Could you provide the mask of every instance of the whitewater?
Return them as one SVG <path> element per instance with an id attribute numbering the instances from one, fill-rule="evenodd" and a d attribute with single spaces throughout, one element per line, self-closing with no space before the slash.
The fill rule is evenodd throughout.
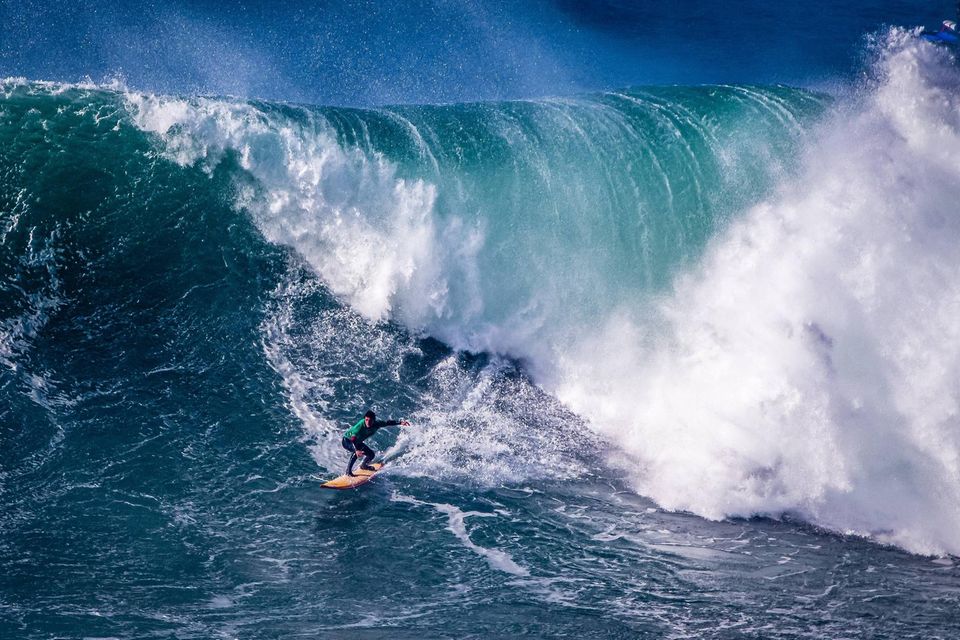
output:
<path id="1" fill-rule="evenodd" d="M 960 174 L 960 73 L 952 54 L 893 28 L 874 38 L 865 71 L 852 86 L 832 91 L 749 84 L 638 87 L 542 99 L 355 108 L 141 92 L 122 85 L 48 83 L 14 78 L 0 82 L 0 380 L 2 434 L 0 629 L 16 637 L 98 636 L 255 637 L 500 637 L 578 633 L 588 637 L 952 637 L 960 532 L 960 242 L 956 200 Z M 361 492 L 332 496 L 317 487 L 344 467 L 341 431 L 368 407 L 416 426 L 378 439 L 389 469 Z M 360 603 L 340 588 L 359 567 L 378 576 L 378 596 Z"/>
<path id="2" fill-rule="evenodd" d="M 894 33 L 863 93 L 839 104 L 824 124 L 810 122 L 826 99 L 802 92 L 745 87 L 660 90 L 518 104 L 465 106 L 454 118 L 476 122 L 465 140 L 441 130 L 450 124 L 427 109 L 280 118 L 254 105 L 126 95 L 133 119 L 141 129 L 161 136 L 164 154 L 181 165 L 217 166 L 231 151 L 252 182 L 240 188 L 235 206 L 250 213 L 267 240 L 293 248 L 337 295 L 369 321 L 392 320 L 461 349 L 522 359 L 536 381 L 626 455 L 621 464 L 638 492 L 666 507 L 714 518 L 792 513 L 828 529 L 870 536 L 925 554 L 960 552 L 958 461 L 955 322 L 960 297 L 953 188 L 957 185 L 957 79 L 944 52 L 913 43 L 910 33 Z M 790 155 L 799 139 L 806 144 L 795 167 Z"/>

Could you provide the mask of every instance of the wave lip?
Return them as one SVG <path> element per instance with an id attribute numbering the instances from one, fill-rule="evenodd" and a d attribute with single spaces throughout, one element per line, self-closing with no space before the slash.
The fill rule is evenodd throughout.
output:
<path id="1" fill-rule="evenodd" d="M 236 206 L 250 213 L 267 239 L 296 249 L 339 297 L 372 320 L 389 318 L 435 336 L 456 347 L 519 356 L 533 361 L 549 358 L 554 345 L 569 339 L 616 299 L 640 300 L 650 289 L 662 288 L 680 265 L 698 254 L 711 232 L 741 203 L 757 197 L 783 169 L 807 121 L 822 109 L 823 98 L 799 90 L 737 86 L 646 89 L 566 99 L 369 110 L 313 109 L 213 99 L 184 99 L 127 94 L 128 109 L 136 126 L 158 136 L 165 156 L 184 166 L 197 164 L 210 170 L 232 160 L 239 170 Z"/>

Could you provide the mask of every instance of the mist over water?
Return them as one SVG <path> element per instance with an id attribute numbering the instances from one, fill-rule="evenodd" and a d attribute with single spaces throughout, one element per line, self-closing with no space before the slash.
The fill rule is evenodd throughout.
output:
<path id="1" fill-rule="evenodd" d="M 772 4 L 755 0 L 708 4 L 693 2 L 654 3 L 593 0 L 586 2 L 563 0 L 423 0 L 413 3 L 390 0 L 329 0 L 318 4 L 277 0 L 248 0 L 226 9 L 216 0 L 99 0 L 95 2 L 65 0 L 54 5 L 40 0 L 1 0 L 0 9 L 0 76 L 71 82 L 121 80 L 136 90 L 179 95 L 224 95 L 333 105 L 427 104 L 556 96 L 653 84 L 745 83 L 840 88 L 862 71 L 864 35 L 895 25 L 935 25 L 956 13 L 951 0 L 923 3 L 862 0 L 856 3 Z"/>

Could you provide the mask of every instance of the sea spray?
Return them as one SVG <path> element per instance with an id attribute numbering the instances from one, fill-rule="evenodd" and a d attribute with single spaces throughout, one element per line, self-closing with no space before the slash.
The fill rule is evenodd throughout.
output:
<path id="1" fill-rule="evenodd" d="M 895 31 L 881 47 L 873 81 L 865 85 L 863 94 L 838 106 L 804 154 L 802 175 L 784 181 L 769 199 L 755 207 L 713 241 L 701 264 L 677 282 L 675 292 L 658 302 L 659 325 L 652 328 L 626 307 L 566 354 L 551 381 L 560 398 L 636 457 L 641 470 L 633 476 L 636 488 L 668 508 L 687 510 L 710 517 L 793 514 L 830 529 L 870 536 L 922 553 L 960 553 L 960 429 L 956 380 L 960 371 L 960 226 L 955 195 L 960 187 L 960 77 L 946 53 Z"/>
<path id="2" fill-rule="evenodd" d="M 741 206 L 759 197 L 788 166 L 805 121 L 822 110 L 823 98 L 798 90 L 734 86 L 654 89 L 544 101 L 368 110 L 282 108 L 239 102 L 126 94 L 127 106 L 136 125 L 160 136 L 164 156 L 181 164 L 213 168 L 233 159 L 239 166 L 236 207 L 249 213 L 269 240 L 295 248 L 334 291 L 371 320 L 390 318 L 437 336 L 455 347 L 528 358 L 534 365 L 551 357 L 552 346 L 571 339 L 603 316 L 613 300 L 639 301 L 650 291 L 664 287 L 679 267 L 697 256 L 711 233 Z"/>
<path id="3" fill-rule="evenodd" d="M 692 265 L 713 233 L 724 228 L 743 206 L 759 199 L 776 182 L 792 175 L 792 162 L 806 127 L 824 106 L 823 98 L 799 90 L 730 86 L 618 92 L 575 99 L 443 107 L 409 107 L 371 111 L 289 108 L 220 99 L 180 99 L 129 93 L 124 98 L 135 125 L 158 136 L 164 158 L 213 173 L 224 165 L 236 166 L 234 207 L 248 214 L 271 242 L 294 247 L 333 292 L 372 322 L 388 318 L 439 338 L 457 348 L 517 357 L 546 389 L 560 391 L 560 397 L 599 430 L 618 442 L 633 426 L 623 426 L 623 418 L 638 415 L 622 406 L 622 414 L 606 419 L 605 410 L 636 392 L 621 395 L 614 372 L 622 370 L 635 387 L 643 382 L 626 354 L 648 348 L 633 340 L 616 347 L 617 363 L 595 363 L 597 331 L 628 310 L 635 332 L 657 342 L 658 321 L 649 302 L 666 290 L 671 277 Z M 286 353 L 283 322 L 268 323 L 267 356 L 287 382 L 298 415 L 308 416 L 306 430 L 335 450 L 335 427 L 310 412 L 301 390 L 304 382 L 315 375 L 299 368 Z M 497 414 L 464 431 L 480 462 L 472 475 L 502 479 L 525 477 L 521 470 L 502 474 L 505 449 L 490 444 L 524 438 L 524 430 Z M 564 474 L 582 463 L 565 455 L 582 438 L 548 438 L 536 450 L 555 451 L 562 456 L 543 466 L 549 475 Z M 448 394 L 432 409 L 423 408 L 440 426 L 454 415 L 433 415 L 438 407 L 457 412 L 466 405 L 451 402 Z M 700 510 L 706 515 L 736 513 L 725 493 Z M 454 469 L 467 467 L 462 454 L 445 456 Z M 447 441 L 426 439 L 418 444 L 428 452 Z M 654 448 L 630 449 L 642 459 Z M 310 358 L 299 358 L 299 367 L 310 369 Z M 335 464 L 316 450 L 325 467 Z M 582 403 L 580 392 L 597 403 Z"/>
<path id="4" fill-rule="evenodd" d="M 798 140 L 808 101 L 741 88 L 703 90 L 725 98 L 706 116 L 700 94 L 675 101 L 653 93 L 619 94 L 584 103 L 559 102 L 472 112 L 474 139 L 453 140 L 422 113 L 406 114 L 406 133 L 420 152 L 390 161 L 373 140 L 356 147 L 336 145 L 323 157 L 353 156 L 353 170 L 286 175 L 267 183 L 251 165 L 256 185 L 270 184 L 267 209 L 254 198 L 244 200 L 270 238 L 298 248 L 330 285 L 370 317 L 393 317 L 460 347 L 522 357 L 538 381 L 633 458 L 635 488 L 665 506 L 711 517 L 794 514 L 827 528 L 871 536 L 924 553 L 957 552 L 957 461 L 954 329 L 960 296 L 953 194 L 960 180 L 950 160 L 957 152 L 956 74 L 944 53 L 895 31 L 880 45 L 873 78 L 858 96 L 840 101 L 804 147 L 799 175 L 791 171 L 789 140 Z M 718 124 L 733 97 L 768 116 L 779 134 L 760 145 L 739 112 L 731 130 Z M 355 247 L 386 249 L 381 272 L 361 262 L 359 278 L 341 273 L 357 261 L 345 257 Z M 349 184 L 348 207 L 331 205 L 316 186 L 329 176 Z M 775 180 L 775 195 L 738 216 L 735 210 Z M 300 189 L 294 205 L 275 194 L 289 183 Z M 271 235 L 272 225 L 291 223 L 301 234 Z M 365 228 L 360 234 L 340 220 L 346 211 Z M 342 236 L 326 231 L 331 220 L 347 230 Z M 702 259 L 697 248 L 718 230 Z M 295 148 L 281 166 L 298 167 Z M 639 112 L 614 110 L 616 105 L 640 105 Z M 676 273 L 672 291 L 662 287 Z M 328 132 L 325 149 L 338 137 Z"/>

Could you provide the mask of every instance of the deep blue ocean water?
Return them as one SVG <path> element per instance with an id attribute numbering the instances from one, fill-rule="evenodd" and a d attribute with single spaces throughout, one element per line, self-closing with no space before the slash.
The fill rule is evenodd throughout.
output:
<path id="1" fill-rule="evenodd" d="M 949 3 L 868 2 L 856 6 L 538 1 L 521 5 L 493 2 L 265 4 L 0 3 L 0 277 L 0 638 L 955 638 L 960 632 L 960 388 L 960 218 L 960 77 L 954 51 L 918 40 L 919 29 L 955 16 Z M 370 441 L 389 466 L 357 491 L 327 492 L 318 486 L 346 466 L 339 436 L 369 408 L 413 425 L 383 430 Z"/>

